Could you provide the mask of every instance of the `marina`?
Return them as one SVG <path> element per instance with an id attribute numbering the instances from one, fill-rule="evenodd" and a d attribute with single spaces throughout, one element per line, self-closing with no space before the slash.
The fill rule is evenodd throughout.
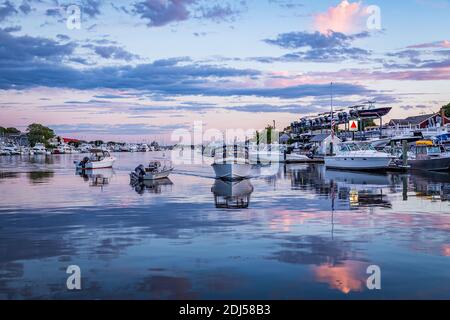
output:
<path id="1" fill-rule="evenodd" d="M 83 154 L 0 157 L 0 222 L 2 226 L 1 257 L 1 299 L 76 299 L 227 299 L 231 298 L 258 299 L 344 298 L 348 299 L 449 298 L 448 281 L 450 184 L 450 174 L 421 171 L 408 173 L 358 172 L 326 169 L 323 164 L 273 164 L 269 166 L 252 166 L 250 178 L 234 181 L 217 180 L 209 158 L 203 165 L 175 165 L 169 178 L 151 181 L 131 182 L 128 174 L 137 164 L 167 159 L 166 152 L 130 153 L 113 153 L 117 159 L 112 169 L 74 171 L 73 162 L 82 160 Z M 59 284 L 65 282 L 65 265 L 77 262 L 84 270 L 83 291 L 69 292 Z M 366 267 L 372 264 L 383 266 L 383 291 L 370 291 L 365 287 Z"/>
<path id="2" fill-rule="evenodd" d="M 13 313 L 26 309 L 4 300 L 72 300 L 70 311 L 88 314 L 77 300 L 91 300 L 90 305 L 126 317 L 136 309 L 120 307 L 120 300 L 144 300 L 145 314 L 172 319 L 288 319 L 297 317 L 310 307 L 312 312 L 351 309 L 354 315 L 362 315 L 340 300 L 372 300 L 365 310 L 377 309 L 380 300 L 450 300 L 450 0 L 377 1 L 361 0 L 221 0 L 77 0 L 0 0 L 0 303 L 11 305 Z M 46 303 L 33 304 L 34 312 L 50 313 Z M 425 306 L 414 302 L 401 313 Z"/>

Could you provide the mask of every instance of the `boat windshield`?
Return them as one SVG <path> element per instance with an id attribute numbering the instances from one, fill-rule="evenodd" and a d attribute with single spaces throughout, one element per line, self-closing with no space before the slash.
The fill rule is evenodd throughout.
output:
<path id="1" fill-rule="evenodd" d="M 371 145 L 373 144 L 367 143 L 363 143 L 365 144 L 360 144 L 359 146 L 361 151 L 362 150 L 375 150 L 375 148 Z"/>
<path id="2" fill-rule="evenodd" d="M 440 154 L 441 152 L 441 148 L 438 146 L 432 146 L 427 148 L 427 152 L 429 155 L 433 155 Z"/>
<path id="3" fill-rule="evenodd" d="M 347 144 L 342 144 L 340 148 L 340 151 L 346 152 L 353 151 L 360 151 L 360 150 L 359 146 L 355 143 L 345 143 Z"/>

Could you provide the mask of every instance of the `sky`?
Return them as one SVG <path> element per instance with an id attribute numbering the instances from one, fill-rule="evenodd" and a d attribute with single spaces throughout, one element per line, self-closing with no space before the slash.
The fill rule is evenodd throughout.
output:
<path id="1" fill-rule="evenodd" d="M 302 117 L 328 111 L 330 107 L 330 83 L 334 82 L 333 97 L 337 109 L 374 99 L 379 106 L 390 106 L 394 108 L 385 120 L 433 112 L 450 101 L 450 0 L 349 1 L 263 0 L 134 0 L 123 1 L 100 0 L 0 0 L 0 126 L 25 130 L 28 124 L 36 122 L 49 126 L 62 136 L 88 140 L 93 138 L 139 142 L 156 140 L 167 143 L 175 130 L 192 128 L 195 122 L 201 122 L 204 129 L 259 129 L 275 120 L 279 129 Z"/>

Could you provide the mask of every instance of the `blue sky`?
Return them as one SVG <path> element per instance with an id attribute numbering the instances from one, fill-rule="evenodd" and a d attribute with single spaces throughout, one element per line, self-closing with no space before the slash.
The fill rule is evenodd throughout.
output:
<path id="1" fill-rule="evenodd" d="M 171 0 L 142 0 L 116 1 L 84 0 L 75 1 L 41 0 L 0 1 L 0 98 L 1 126 L 16 126 L 23 129 L 31 122 L 40 122 L 55 128 L 59 134 L 88 139 L 94 137 L 139 141 L 155 139 L 166 140 L 174 129 L 192 126 L 194 121 L 203 121 L 205 128 L 259 128 L 275 120 L 282 127 L 307 114 L 329 110 L 329 82 L 335 82 L 336 104 L 343 107 L 371 99 L 377 100 L 379 104 L 393 106 L 391 118 L 434 111 L 450 101 L 450 0 L 348 1 L 241 0 L 237 1 Z M 68 4 L 77 4 L 81 11 L 81 29 L 68 29 Z M 375 5 L 379 8 L 380 28 L 367 28 L 367 20 L 374 17 L 368 8 Z"/>

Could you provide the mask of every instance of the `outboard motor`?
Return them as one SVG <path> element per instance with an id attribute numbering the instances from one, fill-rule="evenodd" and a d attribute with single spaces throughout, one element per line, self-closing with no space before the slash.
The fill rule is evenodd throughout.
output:
<path id="1" fill-rule="evenodd" d="M 89 158 L 88 157 L 84 157 L 83 160 L 81 160 L 79 164 L 80 164 L 81 168 L 85 168 L 87 163 L 89 162 Z"/>
<path id="2" fill-rule="evenodd" d="M 143 165 L 142 164 L 137 167 L 136 167 L 134 171 L 131 175 L 132 179 L 140 180 L 144 180 L 143 179 L 145 175 L 145 169 Z"/>

